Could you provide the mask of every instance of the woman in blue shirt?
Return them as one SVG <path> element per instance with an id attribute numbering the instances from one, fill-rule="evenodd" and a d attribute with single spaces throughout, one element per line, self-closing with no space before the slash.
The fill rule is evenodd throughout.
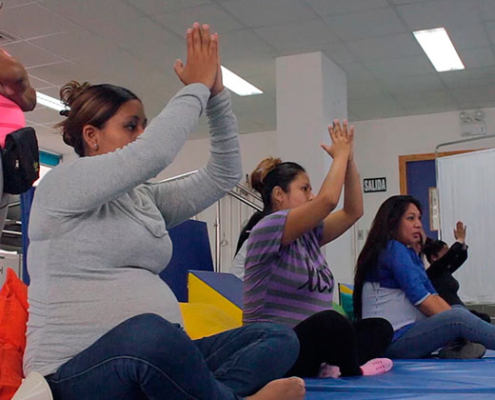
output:
<path id="1" fill-rule="evenodd" d="M 421 237 L 421 206 L 418 200 L 411 196 L 392 196 L 382 204 L 374 220 L 368 237 L 358 259 L 355 276 L 354 307 L 356 316 L 360 318 L 381 317 L 387 319 L 394 327 L 394 339 L 384 355 L 391 358 L 423 358 L 461 337 L 480 344 L 490 349 L 495 349 L 495 326 L 476 317 L 463 307 L 451 306 L 438 295 L 426 274 L 423 263 L 412 247 Z"/>

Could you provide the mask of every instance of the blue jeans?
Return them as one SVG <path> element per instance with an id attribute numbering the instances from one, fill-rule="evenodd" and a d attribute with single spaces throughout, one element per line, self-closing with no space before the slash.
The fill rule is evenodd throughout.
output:
<path id="1" fill-rule="evenodd" d="M 194 341 L 179 327 L 154 314 L 144 314 L 132 318 L 122 323 L 103 336 L 88 348 L 60 367 L 53 375 L 49 375 L 47 379 L 56 400 L 118 400 L 162 400 L 197 399 L 212 400 L 237 399 L 253 394 L 270 381 L 282 377 L 290 368 L 298 356 L 299 343 L 293 330 L 273 323 L 255 324 Z"/>
<path id="2" fill-rule="evenodd" d="M 495 325 L 490 324 L 477 317 L 464 307 L 460 306 L 453 306 L 451 310 L 445 311 L 417 322 L 387 348 L 385 356 L 391 358 L 413 359 L 426 357 L 439 348 L 443 347 L 459 338 L 464 338 L 470 341 L 480 343 L 489 349 L 495 350 Z"/>

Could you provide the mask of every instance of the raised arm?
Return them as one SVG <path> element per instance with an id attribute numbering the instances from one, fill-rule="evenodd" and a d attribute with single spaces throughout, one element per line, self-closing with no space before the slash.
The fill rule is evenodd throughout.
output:
<path id="1" fill-rule="evenodd" d="M 465 245 L 456 241 L 449 249 L 444 256 L 437 260 L 432 263 L 426 271 L 428 276 L 431 277 L 437 276 L 447 270 L 452 273 L 456 271 L 462 264 L 467 258 L 467 251 L 468 250 L 464 249 Z"/>
<path id="2" fill-rule="evenodd" d="M 188 60 L 186 66 L 182 69 L 181 80 L 189 85 L 178 93 L 135 141 L 120 149 L 101 155 L 84 157 L 69 165 L 62 165 L 56 168 L 45 177 L 38 188 L 40 206 L 55 213 L 68 214 L 84 212 L 119 197 L 145 181 L 155 176 L 171 162 L 197 124 L 199 118 L 202 113 L 211 94 L 210 90 L 214 83 L 217 75 L 218 60 L 216 36 L 207 35 L 210 40 L 206 40 L 197 23 L 192 30 L 188 30 Z"/>
<path id="3" fill-rule="evenodd" d="M 449 270 L 452 274 L 453 273 L 460 267 L 461 267 L 468 257 L 467 246 L 465 243 L 455 242 L 451 247 L 451 248 L 455 246 L 457 248 L 456 255 L 452 262 L 449 266 Z"/>
<path id="4" fill-rule="evenodd" d="M 458 221 L 454 230 L 454 236 L 457 240 L 442 257 L 431 264 L 427 271 L 428 276 L 431 277 L 437 276 L 447 270 L 451 273 L 453 273 L 464 263 L 467 258 L 467 245 L 465 244 L 466 232 L 466 226 L 460 221 Z"/>
<path id="5" fill-rule="evenodd" d="M 446 269 L 452 273 L 464 262 L 467 257 L 467 251 L 464 243 L 466 235 L 466 228 L 464 224 L 459 221 L 454 230 L 454 235 L 457 241 L 454 245 L 452 245 L 446 254 L 430 266 L 427 271 L 428 276 L 440 273 Z M 451 309 L 451 307 L 443 298 L 436 294 L 427 297 L 418 307 L 420 311 L 427 316 L 431 316 L 442 312 Z"/>
<path id="6" fill-rule="evenodd" d="M 10 56 L 0 49 L 0 94 L 16 103 L 24 111 L 29 111 L 33 110 L 36 104 L 36 93 L 34 89 L 30 84 L 27 72 L 21 63 Z"/>
<path id="7" fill-rule="evenodd" d="M 332 213 L 324 219 L 323 233 L 320 245 L 322 246 L 334 240 L 347 231 L 363 214 L 363 197 L 360 184 L 360 178 L 353 157 L 354 152 L 352 149 L 349 159 L 346 172 L 344 187 L 344 204 L 343 209 Z"/>
<path id="8" fill-rule="evenodd" d="M 230 95 L 223 85 L 219 50 L 216 79 L 211 89 L 211 95 L 206 108 L 210 131 L 210 157 L 207 165 L 196 173 L 183 179 L 149 186 L 145 189 L 152 191 L 156 202 L 165 220 L 168 229 L 197 214 L 221 198 L 233 188 L 239 181 L 242 175 L 242 168 L 241 164 L 237 122 L 232 110 Z M 182 66 L 182 61 L 176 60 L 176 72 L 181 78 Z M 213 35 L 218 42 L 218 34 Z M 205 24 L 202 29 L 209 28 Z"/>
<path id="9" fill-rule="evenodd" d="M 454 230 L 454 236 L 457 242 L 450 248 L 452 249 L 455 245 L 457 250 L 456 255 L 452 263 L 450 264 L 449 269 L 450 272 L 453 273 L 466 261 L 467 257 L 467 246 L 465 242 L 467 229 L 465 225 L 460 221 L 458 221 Z"/>
<path id="10" fill-rule="evenodd" d="M 197 214 L 221 198 L 227 193 L 238 183 L 242 176 L 242 170 L 236 118 L 232 111 L 229 91 L 225 90 L 208 101 L 207 112 L 210 128 L 210 158 L 206 166 L 194 174 L 181 180 L 152 185 L 146 185 L 144 189 L 152 191 L 157 205 L 165 219 L 168 229 Z"/>
<path id="11" fill-rule="evenodd" d="M 334 210 L 338 203 L 344 183 L 347 177 L 348 160 L 352 157 L 352 152 L 354 136 L 354 126 L 348 127 L 347 121 L 344 120 L 341 127 L 339 120 L 335 120 L 332 126 L 329 126 L 329 132 L 332 142 L 330 146 L 326 145 L 321 146 L 333 159 L 331 167 L 317 196 L 311 201 L 303 205 L 293 209 L 289 212 L 283 235 L 282 244 L 287 245 L 318 225 L 323 220 Z M 353 177 L 351 172 L 351 181 Z"/>
<path id="12" fill-rule="evenodd" d="M 339 120 L 335 120 L 333 126 L 329 126 L 329 133 L 332 141 L 331 145 L 322 145 L 322 147 L 333 159 L 329 172 L 325 178 L 318 194 L 313 200 L 293 209 L 291 209 L 287 217 L 282 240 L 282 245 L 287 245 L 297 239 L 305 233 L 313 229 L 334 210 L 338 203 L 346 177 L 347 167 L 352 148 L 354 133 L 354 127 L 348 128 L 347 121 L 343 121 L 342 127 Z"/>

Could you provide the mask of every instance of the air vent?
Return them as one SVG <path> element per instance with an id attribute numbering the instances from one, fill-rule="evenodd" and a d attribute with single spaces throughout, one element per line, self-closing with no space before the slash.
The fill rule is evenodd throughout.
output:
<path id="1" fill-rule="evenodd" d="M 14 36 L 2 31 L 0 31 L 0 45 L 4 45 L 14 41 Z"/>

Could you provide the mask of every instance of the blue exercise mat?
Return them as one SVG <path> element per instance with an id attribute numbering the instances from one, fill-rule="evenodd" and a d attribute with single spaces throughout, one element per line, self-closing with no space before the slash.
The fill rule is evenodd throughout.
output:
<path id="1" fill-rule="evenodd" d="M 434 359 L 412 360 L 394 360 L 394 368 L 389 372 L 383 375 L 367 377 L 352 377 L 336 379 L 306 379 L 307 391 L 306 400 L 318 400 L 339 398 L 344 399 L 376 400 L 391 399 L 452 400 L 471 399 L 495 399 L 495 351 L 488 351 L 486 356 L 482 359 L 474 360 L 444 360 Z"/>

